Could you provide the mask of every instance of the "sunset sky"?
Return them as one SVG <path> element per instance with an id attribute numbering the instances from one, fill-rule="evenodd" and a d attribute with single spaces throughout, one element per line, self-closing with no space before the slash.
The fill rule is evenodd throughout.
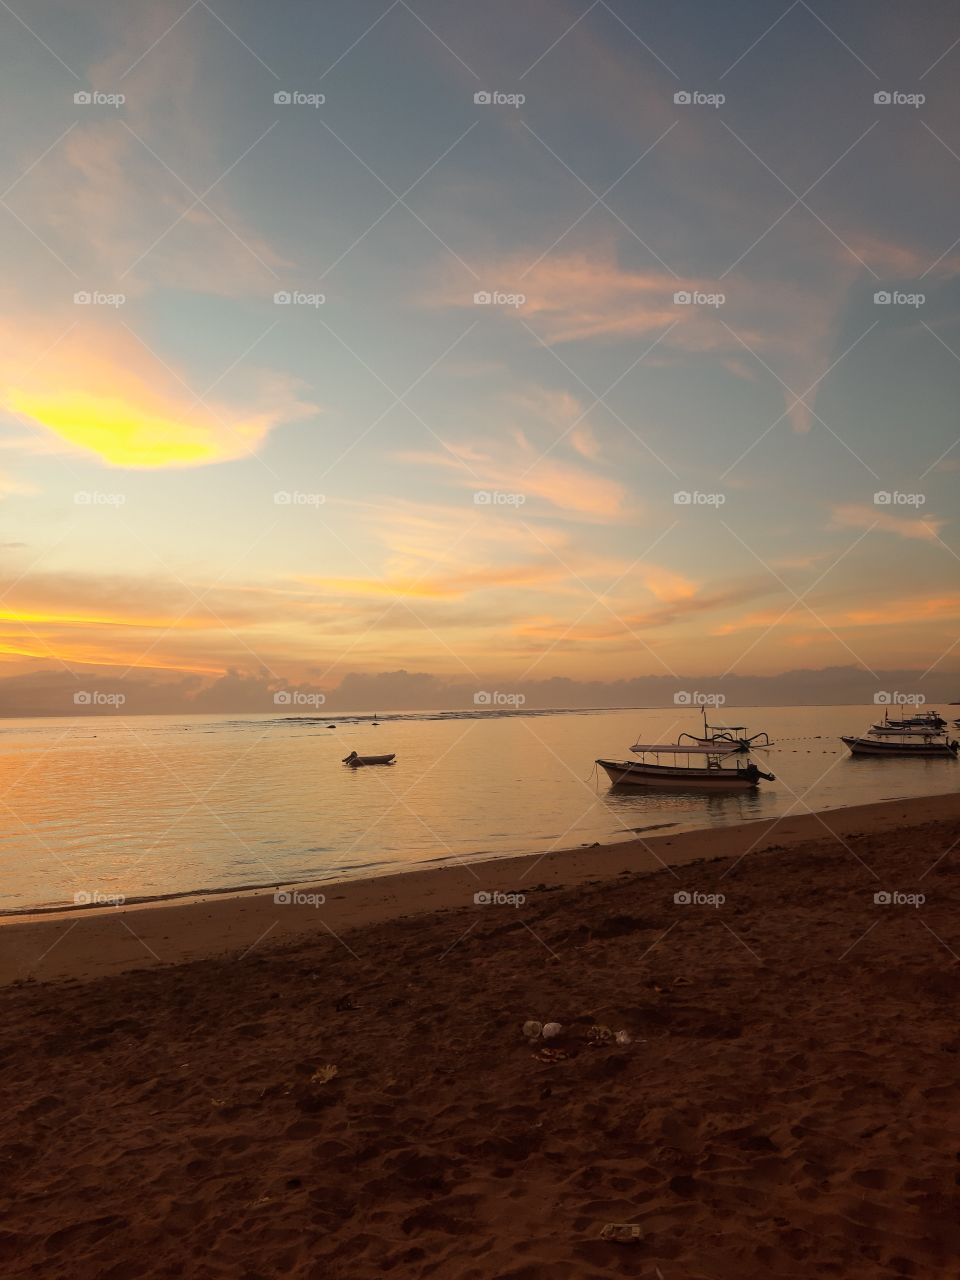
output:
<path id="1" fill-rule="evenodd" d="M 0 488 L 3 494 L 0 683 L 43 672 L 67 688 L 120 677 L 162 682 L 227 673 L 332 690 L 347 678 L 405 668 L 471 687 L 726 673 L 766 676 L 800 668 L 957 673 L 960 584 L 956 493 L 960 456 L 960 12 L 945 3 L 692 3 L 302 0 L 149 0 L 14 0 L 0 9 L 4 133 L 0 146 Z"/>

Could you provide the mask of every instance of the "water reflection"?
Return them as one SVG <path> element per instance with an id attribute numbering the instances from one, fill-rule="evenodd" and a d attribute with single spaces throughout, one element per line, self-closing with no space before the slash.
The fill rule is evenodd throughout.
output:
<path id="1" fill-rule="evenodd" d="M 698 729 L 699 715 L 675 709 L 459 719 L 383 717 L 379 728 L 359 716 L 354 723 L 294 719 L 141 717 L 5 722 L 0 740 L 0 909 L 71 902 L 75 894 L 96 890 L 144 896 L 363 873 L 462 858 L 559 849 L 631 837 L 638 829 L 668 831 L 736 823 L 793 812 L 952 790 L 960 777 L 955 760 L 852 759 L 839 741 L 840 734 L 861 731 L 875 716 L 875 708 L 728 708 L 724 719 L 767 730 L 777 743 L 752 757 L 777 780 L 745 793 L 685 792 L 647 788 L 613 789 L 593 765 L 596 758 L 627 759 L 632 741 L 675 741 L 679 732 Z M 354 748 L 360 753 L 394 751 L 398 761 L 390 769 L 349 770 L 340 761 Z"/>

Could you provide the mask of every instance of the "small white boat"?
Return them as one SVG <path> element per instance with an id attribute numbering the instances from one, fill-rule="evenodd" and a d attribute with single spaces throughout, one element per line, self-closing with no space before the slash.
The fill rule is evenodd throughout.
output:
<path id="1" fill-rule="evenodd" d="M 925 757 L 957 758 L 959 744 L 955 741 L 948 741 L 945 735 L 928 734 L 925 738 L 919 739 L 886 740 L 879 737 L 842 737 L 841 739 L 853 755 L 867 755 L 903 758 L 912 756 Z"/>
<path id="2" fill-rule="evenodd" d="M 938 734 L 946 728 L 947 722 L 936 710 L 931 710 L 912 716 L 902 716 L 898 719 L 891 720 L 887 712 L 883 721 L 873 724 L 870 730 L 871 734 L 887 736 L 897 735 Z"/>
<path id="3" fill-rule="evenodd" d="M 396 759 L 395 753 L 372 755 L 360 755 L 354 750 L 341 762 L 353 768 L 376 765 L 385 765 L 392 764 Z"/>
<path id="4" fill-rule="evenodd" d="M 701 789 L 744 790 L 755 788 L 761 779 L 774 781 L 774 775 L 762 772 L 754 763 L 737 761 L 734 768 L 723 768 L 722 759 L 732 753 L 678 748 L 663 745 L 645 748 L 645 753 L 654 756 L 654 760 L 627 761 L 621 762 L 599 759 L 595 762 L 605 770 L 614 786 L 634 786 Z M 669 764 L 660 763 L 659 756 L 672 755 L 674 762 Z M 692 763 L 692 758 L 698 756 L 705 762 L 701 765 Z"/>

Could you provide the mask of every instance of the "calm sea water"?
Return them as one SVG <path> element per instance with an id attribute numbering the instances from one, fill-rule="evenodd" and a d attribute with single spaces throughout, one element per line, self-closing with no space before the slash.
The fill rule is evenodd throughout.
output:
<path id="1" fill-rule="evenodd" d="M 74 903 L 76 895 L 120 894 L 133 898 L 381 873 L 429 864 L 627 839 L 636 831 L 675 831 L 952 790 L 960 784 L 960 766 L 955 761 L 852 759 L 837 738 L 842 733 L 861 732 L 878 714 L 874 707 L 725 708 L 710 719 L 767 730 L 777 744 L 753 757 L 778 778 L 752 794 L 613 792 L 593 762 L 599 756 L 626 759 L 634 740 L 669 741 L 698 727 L 699 714 L 681 709 L 526 714 L 513 716 L 425 713 L 350 722 L 256 717 L 109 717 L 6 721 L 0 727 L 0 912 Z M 339 762 L 353 748 L 362 753 L 396 751 L 399 760 L 390 768 L 350 770 Z"/>

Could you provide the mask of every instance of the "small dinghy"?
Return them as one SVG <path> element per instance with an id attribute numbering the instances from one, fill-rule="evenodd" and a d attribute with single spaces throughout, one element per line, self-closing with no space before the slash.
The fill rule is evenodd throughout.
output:
<path id="1" fill-rule="evenodd" d="M 395 760 L 395 753 L 372 755 L 359 755 L 355 750 L 341 761 L 350 767 L 355 768 L 365 766 L 392 764 Z"/>

